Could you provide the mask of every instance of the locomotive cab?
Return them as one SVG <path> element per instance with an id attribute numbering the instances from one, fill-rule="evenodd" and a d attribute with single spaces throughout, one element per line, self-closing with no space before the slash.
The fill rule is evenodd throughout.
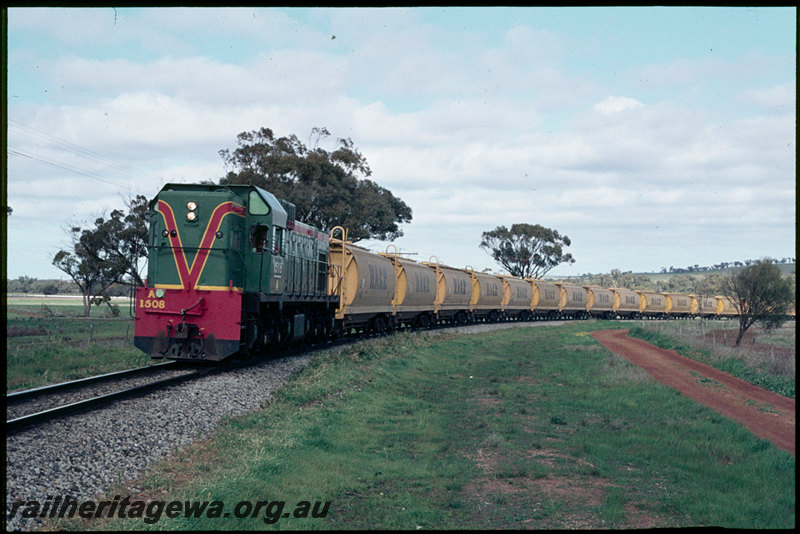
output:
<path id="1" fill-rule="evenodd" d="M 283 274 L 284 237 L 287 221 L 287 212 L 278 200 L 271 194 L 259 188 L 254 187 L 247 194 L 247 212 L 246 221 L 249 239 L 247 245 L 248 249 L 243 252 L 245 259 L 247 275 L 244 282 L 244 292 L 257 292 L 276 293 L 280 291 L 280 284 Z"/>

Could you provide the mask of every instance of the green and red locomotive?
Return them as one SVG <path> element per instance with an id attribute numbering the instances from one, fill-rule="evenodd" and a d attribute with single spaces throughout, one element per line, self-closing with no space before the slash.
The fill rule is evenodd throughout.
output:
<path id="1" fill-rule="evenodd" d="M 327 234 L 294 220 L 294 206 L 255 186 L 167 184 L 150 204 L 150 225 L 147 282 L 136 293 L 135 346 L 155 358 L 219 361 L 239 351 L 258 350 L 261 346 L 280 345 L 297 338 L 326 336 L 332 327 L 337 298 L 327 295 L 329 239 Z"/>
<path id="2" fill-rule="evenodd" d="M 294 206 L 253 185 L 167 184 L 150 204 L 149 264 L 146 286 L 136 290 L 135 345 L 154 358 L 219 361 L 235 354 L 245 354 L 282 346 L 298 340 L 321 340 L 348 332 L 390 332 L 398 328 L 481 321 L 603 317 L 608 318 L 732 317 L 738 314 L 736 303 L 727 297 L 690 295 L 586 286 L 481 273 L 440 265 L 438 261 L 416 262 L 395 252 L 376 253 L 349 243 L 346 228 L 334 227 L 329 235 L 294 219 Z"/>

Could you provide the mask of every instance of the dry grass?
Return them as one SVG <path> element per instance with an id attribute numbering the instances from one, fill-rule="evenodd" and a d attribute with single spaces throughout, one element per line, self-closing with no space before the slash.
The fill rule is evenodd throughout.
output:
<path id="1" fill-rule="evenodd" d="M 694 350 L 707 352 L 712 362 L 734 359 L 742 361 L 751 369 L 783 377 L 794 377 L 796 373 L 795 322 L 791 321 L 778 329 L 767 331 L 758 326 L 751 327 L 745 334 L 739 346 L 734 346 L 738 331 L 738 323 L 734 321 L 643 321 L 635 323 L 646 330 L 660 333 L 679 340 Z"/>

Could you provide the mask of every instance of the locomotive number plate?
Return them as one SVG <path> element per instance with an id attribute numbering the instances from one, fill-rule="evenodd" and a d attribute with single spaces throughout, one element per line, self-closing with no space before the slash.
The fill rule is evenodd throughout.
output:
<path id="1" fill-rule="evenodd" d="M 165 300 L 163 299 L 164 293 L 163 289 L 152 290 L 152 288 L 148 293 L 147 298 L 143 299 L 139 299 L 139 303 L 138 304 L 139 308 L 150 309 L 165 309 Z"/>
<path id="2" fill-rule="evenodd" d="M 139 307 L 147 309 L 165 309 L 165 300 L 149 299 L 139 299 Z"/>

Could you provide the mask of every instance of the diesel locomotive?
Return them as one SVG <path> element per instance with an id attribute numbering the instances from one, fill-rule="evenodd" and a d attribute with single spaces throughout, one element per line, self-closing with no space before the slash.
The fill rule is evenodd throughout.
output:
<path id="1" fill-rule="evenodd" d="M 327 291 L 329 248 L 329 235 L 294 219 L 294 206 L 257 187 L 167 184 L 150 204 L 150 224 L 148 240 L 148 271 L 145 287 L 137 288 L 135 299 L 135 345 L 150 356 L 174 359 L 200 359 L 218 361 L 241 351 L 255 351 L 263 346 L 282 345 L 301 338 L 319 338 L 329 335 L 333 325 L 332 315 L 339 299 Z"/>
<path id="2" fill-rule="evenodd" d="M 728 317 L 738 314 L 732 299 L 577 285 L 488 274 L 441 265 L 435 257 L 424 263 L 404 258 L 391 245 L 385 253 L 375 253 L 348 242 L 346 229 L 337 226 L 329 234 L 295 219 L 295 206 L 258 187 L 249 185 L 166 184 L 149 205 L 148 270 L 145 286 L 135 289 L 135 345 L 153 358 L 219 361 L 234 355 L 245 355 L 303 340 L 318 341 L 352 332 L 385 332 L 407 327 L 424 327 L 444 323 L 462 324 L 477 321 L 522 320 L 599 317 L 603 318 Z"/>

